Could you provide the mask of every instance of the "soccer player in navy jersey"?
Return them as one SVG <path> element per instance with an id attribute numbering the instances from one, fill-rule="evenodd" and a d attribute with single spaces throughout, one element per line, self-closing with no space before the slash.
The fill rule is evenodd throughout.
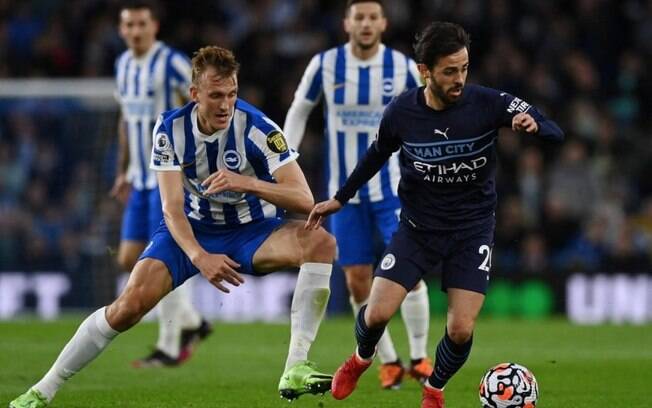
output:
<path id="1" fill-rule="evenodd" d="M 117 261 L 123 271 L 130 271 L 163 218 L 162 210 L 155 172 L 149 169 L 153 127 L 159 114 L 178 106 L 188 100 L 191 72 L 190 62 L 186 56 L 156 39 L 159 24 L 157 3 L 145 0 L 128 1 L 121 5 L 119 31 L 128 48 L 116 60 L 116 97 L 120 105 L 118 167 L 111 194 L 125 204 Z M 168 367 L 175 366 L 189 358 L 196 344 L 211 332 L 210 324 L 204 321 L 191 303 L 188 285 L 183 285 L 173 291 L 160 302 L 158 307 L 159 335 L 155 350 L 143 358 L 132 362 L 135 367 Z"/>
<path id="2" fill-rule="evenodd" d="M 324 106 L 328 191 L 331 196 L 341 187 L 374 140 L 383 111 L 390 100 L 405 90 L 418 86 L 421 82 L 416 63 L 404 54 L 383 44 L 381 38 L 387 24 L 381 0 L 348 0 L 343 24 L 349 38 L 347 43 L 314 55 L 306 69 L 285 120 L 284 131 L 291 148 L 299 149 L 309 114 L 323 97 Z M 392 155 L 376 175 L 361 188 L 344 208 L 330 219 L 330 226 L 338 246 L 338 261 L 345 273 L 352 308 L 355 316 L 368 300 L 376 255 L 374 251 L 374 234 L 377 230 L 386 245 L 398 227 L 400 204 L 397 194 L 399 178 L 398 155 Z M 408 294 L 401 306 L 401 312 L 408 336 L 410 351 L 409 374 L 423 383 L 432 370 L 432 361 L 428 357 L 427 346 L 429 323 L 429 302 L 426 284 L 421 280 Z M 387 329 L 378 343 L 378 357 L 381 363 L 379 375 L 382 389 L 395 389 L 399 387 L 405 372 Z"/>
<path id="3" fill-rule="evenodd" d="M 285 370 L 279 383 L 281 397 L 292 399 L 306 393 L 322 393 L 329 390 L 333 376 L 319 373 L 307 357 L 325 312 L 330 292 L 329 282 L 335 250 L 335 239 L 322 228 L 305 230 L 303 221 L 283 220 L 284 209 L 307 214 L 315 203 L 302 171 L 296 162 L 297 153 L 289 148 L 279 127 L 256 108 L 238 98 L 238 64 L 231 51 L 215 46 L 201 48 L 194 56 L 191 92 L 192 102 L 181 108 L 163 113 L 155 125 L 151 167 L 157 172 L 165 222 L 160 225 L 137 263 L 123 292 L 113 303 L 94 312 L 81 325 L 46 375 L 25 393 L 9 404 L 11 408 L 38 408 L 47 406 L 63 383 L 98 356 L 118 334 L 132 327 L 167 294 L 193 275 L 200 273 L 218 289 L 228 293 L 231 285 L 236 287 L 246 283 L 241 274 L 262 274 L 298 266 L 299 272 L 291 307 L 291 333 Z"/>
<path id="4" fill-rule="evenodd" d="M 387 323 L 407 294 L 425 273 L 440 267 L 442 274 L 442 288 L 448 295 L 448 311 L 445 332 L 436 349 L 434 369 L 424 386 L 422 408 L 444 408 L 443 387 L 466 361 L 471 349 L 475 321 L 483 303 L 488 284 L 494 236 L 496 196 L 495 185 L 496 152 L 495 145 L 499 127 L 509 127 L 525 136 L 560 141 L 564 135 L 558 126 L 525 101 L 504 92 L 476 85 L 466 85 L 469 62 L 469 37 L 461 26 L 446 22 L 436 22 L 429 25 L 418 37 L 414 48 L 419 69 L 426 80 L 426 86 L 407 91 L 390 103 L 384 113 L 376 140 L 354 171 L 333 198 L 315 206 L 306 224 L 307 229 L 317 228 L 325 216 L 339 211 L 363 183 L 376 173 L 393 152 L 400 150 L 401 179 L 398 190 L 402 206 L 400 225 L 376 270 L 368 304 L 360 310 L 356 322 L 357 351 L 335 372 L 331 392 L 336 399 L 344 399 L 353 392 L 360 376 L 371 364 L 379 340 Z"/>

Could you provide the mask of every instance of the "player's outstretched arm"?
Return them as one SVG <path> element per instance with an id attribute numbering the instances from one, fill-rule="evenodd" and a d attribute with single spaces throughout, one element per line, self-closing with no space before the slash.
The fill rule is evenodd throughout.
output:
<path id="1" fill-rule="evenodd" d="M 296 213 L 308 214 L 314 204 L 314 199 L 303 173 L 296 162 L 292 161 L 278 168 L 272 175 L 277 183 L 268 182 L 254 177 L 242 175 L 222 168 L 205 179 L 202 185 L 207 188 L 203 193 L 207 195 L 227 191 L 250 193 L 277 206 Z"/>
<path id="2" fill-rule="evenodd" d="M 220 290 L 226 293 L 231 292 L 223 283 L 225 281 L 235 286 L 239 286 L 244 280 L 236 270 L 240 265 L 225 255 L 208 253 L 200 246 L 195 237 L 189 222 L 184 213 L 183 208 L 184 199 L 182 175 L 180 171 L 159 171 L 157 175 L 163 208 L 164 219 L 169 230 L 175 241 L 207 280 Z"/>
<path id="3" fill-rule="evenodd" d="M 310 213 L 308 219 L 303 227 L 307 230 L 314 230 L 318 229 L 321 225 L 323 221 L 324 217 L 332 214 L 340 210 L 344 206 L 336 199 L 334 198 L 329 200 L 321 202 L 315 205 L 315 206 Z"/>
<path id="4" fill-rule="evenodd" d="M 120 114 L 117 125 L 118 135 L 118 156 L 115 181 L 110 192 L 110 196 L 115 198 L 122 203 L 125 204 L 129 197 L 131 186 L 127 179 L 126 175 L 129 161 L 129 154 L 126 127 L 126 123 L 123 119 L 122 113 Z"/>
<path id="5" fill-rule="evenodd" d="M 524 132 L 528 134 L 535 134 L 539 137 L 552 140 L 561 141 L 564 137 L 564 133 L 555 122 L 543 116 L 535 110 L 531 113 L 520 113 L 514 116 L 512 120 L 512 130 L 519 132 Z"/>

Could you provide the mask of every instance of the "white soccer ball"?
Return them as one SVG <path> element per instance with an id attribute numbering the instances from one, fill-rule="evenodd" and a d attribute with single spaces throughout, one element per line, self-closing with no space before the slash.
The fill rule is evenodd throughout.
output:
<path id="1" fill-rule="evenodd" d="M 483 408 L 535 408 L 539 394 L 538 385 L 534 375 L 525 367 L 521 365 L 513 363 L 503 363 L 495 366 L 488 370 L 481 380 L 479 390 L 479 396 Z"/>

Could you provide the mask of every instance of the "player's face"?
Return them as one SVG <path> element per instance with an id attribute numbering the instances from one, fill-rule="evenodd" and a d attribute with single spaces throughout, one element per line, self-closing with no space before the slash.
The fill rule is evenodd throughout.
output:
<path id="1" fill-rule="evenodd" d="M 236 74 L 229 77 L 222 77 L 218 75 L 214 67 L 208 67 L 201 76 L 197 79 L 197 83 L 192 85 L 190 89 L 191 99 L 197 103 L 198 107 L 198 120 L 201 131 L 206 134 L 211 134 L 219 130 L 225 129 L 229 126 L 237 98 L 238 85 Z"/>
<path id="2" fill-rule="evenodd" d="M 142 9 L 122 9 L 120 16 L 120 34 L 129 49 L 133 51 L 136 55 L 141 55 L 148 51 L 155 41 L 159 26 L 158 21 L 154 19 L 149 9 L 144 8 Z"/>
<path id="3" fill-rule="evenodd" d="M 424 64 L 419 64 L 419 69 L 423 77 L 426 78 L 427 85 L 433 96 L 439 99 L 445 105 L 449 105 L 454 103 L 461 97 L 468 73 L 469 61 L 468 51 L 466 47 L 454 53 L 440 58 L 430 71 Z"/>
<path id="4" fill-rule="evenodd" d="M 344 20 L 344 29 L 349 35 L 349 40 L 362 49 L 368 49 L 377 45 L 380 41 L 382 33 L 386 30 L 387 22 L 380 4 L 373 2 L 364 2 L 362 3 L 357 3 L 351 6 Z"/>

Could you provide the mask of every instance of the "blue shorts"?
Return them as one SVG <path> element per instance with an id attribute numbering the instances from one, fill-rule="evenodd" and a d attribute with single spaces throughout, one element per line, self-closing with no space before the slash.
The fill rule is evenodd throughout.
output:
<path id="1" fill-rule="evenodd" d="M 209 227 L 195 223 L 191 221 L 191 225 L 196 239 L 207 252 L 226 255 L 241 265 L 237 272 L 247 274 L 256 274 L 252 262 L 254 254 L 265 240 L 285 222 L 279 218 L 271 218 L 236 226 L 229 227 L 221 226 Z M 153 235 L 150 242 L 139 259 L 150 258 L 162 261 L 167 267 L 173 279 L 174 289 L 199 272 L 173 238 L 164 221 L 161 221 L 159 227 Z"/>
<path id="2" fill-rule="evenodd" d="M 124 212 L 121 233 L 121 240 L 148 242 L 150 238 L 157 229 L 163 218 L 162 207 L 160 196 L 158 188 L 139 190 L 132 189 L 129 199 Z"/>
<path id="3" fill-rule="evenodd" d="M 331 231 L 336 238 L 338 249 L 338 263 L 343 266 L 375 264 L 377 255 L 374 251 L 374 234 L 377 229 L 380 233 L 385 244 L 389 243 L 398 226 L 400 207 L 400 201 L 395 196 L 394 198 L 376 202 L 363 201 L 359 204 L 347 204 L 338 212 L 332 215 L 330 219 Z"/>
<path id="4" fill-rule="evenodd" d="M 416 230 L 404 222 L 400 223 L 399 227 L 375 271 L 374 275 L 389 279 L 400 284 L 410 291 L 425 274 L 434 271 L 441 271 L 441 289 L 446 292 L 448 288 L 460 288 L 485 294 L 487 290 L 491 265 L 491 255 L 494 243 L 495 220 L 493 218 L 480 226 L 454 231 L 430 231 Z"/>

